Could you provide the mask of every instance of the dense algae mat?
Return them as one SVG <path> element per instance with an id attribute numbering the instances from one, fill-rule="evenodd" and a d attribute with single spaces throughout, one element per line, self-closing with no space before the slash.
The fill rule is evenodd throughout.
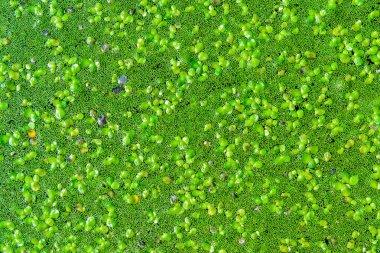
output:
<path id="1" fill-rule="evenodd" d="M 0 247 L 2 252 L 333 252 L 379 252 L 380 225 L 380 129 L 380 49 L 380 2 L 375 0 L 257 1 L 196 0 L 192 1 L 157 0 L 125 1 L 27 1 L 0 1 L 0 192 Z"/>

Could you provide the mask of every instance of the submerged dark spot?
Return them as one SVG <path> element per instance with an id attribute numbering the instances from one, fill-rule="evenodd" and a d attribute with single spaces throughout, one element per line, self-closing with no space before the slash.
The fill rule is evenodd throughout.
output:
<path id="1" fill-rule="evenodd" d="M 99 126 L 103 126 L 107 124 L 107 121 L 105 116 L 103 115 L 102 115 L 98 117 L 97 123 Z"/>
<path id="2" fill-rule="evenodd" d="M 334 143 L 335 141 L 334 137 L 333 139 L 329 134 L 326 138 L 326 142 L 329 143 Z"/>
<path id="3" fill-rule="evenodd" d="M 366 61 L 368 65 L 370 65 L 374 64 L 374 63 L 370 57 L 367 57 Z"/>
<path id="4" fill-rule="evenodd" d="M 119 87 L 115 87 L 112 91 L 113 93 L 117 94 L 124 90 L 125 89 L 121 86 L 117 86 Z"/>
<path id="5" fill-rule="evenodd" d="M 146 245 L 144 241 L 140 239 L 138 242 L 138 246 L 140 247 L 144 247 Z"/>
<path id="6" fill-rule="evenodd" d="M 75 8 L 74 7 L 71 7 L 67 8 L 63 11 L 66 13 L 70 13 L 75 12 Z"/>

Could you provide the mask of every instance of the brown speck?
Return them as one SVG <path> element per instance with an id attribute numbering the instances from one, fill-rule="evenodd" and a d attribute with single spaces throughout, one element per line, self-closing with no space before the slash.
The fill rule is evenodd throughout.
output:
<path id="1" fill-rule="evenodd" d="M 227 180 L 228 179 L 228 175 L 225 173 L 221 173 L 220 176 L 222 179 L 223 180 Z"/>
<path id="2" fill-rule="evenodd" d="M 110 45 L 108 43 L 104 43 L 102 46 L 101 50 L 104 54 L 104 52 L 108 52 L 110 49 Z"/>
<path id="3" fill-rule="evenodd" d="M 212 3 L 216 6 L 222 6 L 222 4 L 223 4 L 221 0 L 212 0 Z"/>

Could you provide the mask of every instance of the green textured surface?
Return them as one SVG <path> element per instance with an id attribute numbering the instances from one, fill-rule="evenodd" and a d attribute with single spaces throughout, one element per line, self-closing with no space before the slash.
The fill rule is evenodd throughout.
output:
<path id="1" fill-rule="evenodd" d="M 352 252 L 378 252 L 380 209 L 380 134 L 380 80 L 380 2 L 371 0 L 281 1 L 203 1 L 146 1 L 34 1 L 0 1 L 0 248 L 2 252 Z M 100 127 L 96 121 L 102 114 L 108 123 Z M 121 86 L 117 83 L 122 75 L 129 80 Z M 112 92 L 118 85 L 124 89 L 119 93 Z"/>

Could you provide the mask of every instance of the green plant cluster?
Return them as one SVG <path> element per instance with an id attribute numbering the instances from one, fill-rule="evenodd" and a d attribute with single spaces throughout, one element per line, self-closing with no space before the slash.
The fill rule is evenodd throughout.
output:
<path id="1" fill-rule="evenodd" d="M 176 252 L 379 252 L 380 226 L 380 3 L 375 0 L 261 0 L 200 0 L 188 1 L 166 0 L 64 0 L 5 0 L 0 2 L 0 249 L 3 253 L 45 252 L 146 252 L 153 253 Z"/>

